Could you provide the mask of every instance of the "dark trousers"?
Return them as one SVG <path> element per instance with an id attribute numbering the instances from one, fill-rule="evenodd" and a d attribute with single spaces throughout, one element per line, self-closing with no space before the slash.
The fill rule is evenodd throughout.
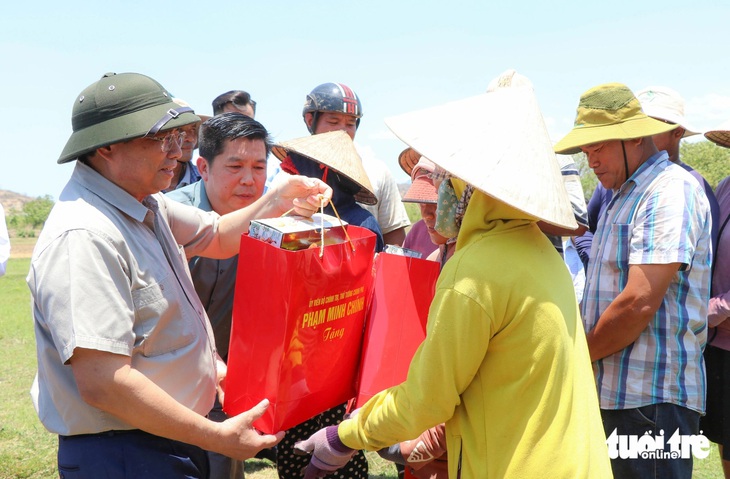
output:
<path id="1" fill-rule="evenodd" d="M 63 479 L 94 479 L 103 477 L 107 479 L 180 478 L 207 479 L 209 474 L 207 457 L 204 451 L 198 447 L 152 435 L 138 430 L 130 431 L 112 431 L 96 434 L 69 436 L 59 436 L 58 459 L 59 476 Z"/>
<path id="2" fill-rule="evenodd" d="M 707 344 L 704 354 L 707 375 L 706 414 L 700 421 L 700 428 L 703 434 L 711 441 L 723 446 L 722 460 L 730 460 L 730 352 Z"/>
<path id="3" fill-rule="evenodd" d="M 615 410 L 600 409 L 606 436 L 609 440 L 615 429 L 618 435 L 632 435 L 641 437 L 647 432 L 653 437 L 664 435 L 665 450 L 669 450 L 668 441 L 678 428 L 680 435 L 697 435 L 699 431 L 699 422 L 700 414 L 692 410 L 672 404 L 662 403 L 633 409 Z M 649 479 L 653 478 L 662 479 L 691 479 L 692 475 L 693 461 L 691 453 L 688 458 L 642 458 L 610 459 L 614 477 L 625 479 Z"/>
<path id="4" fill-rule="evenodd" d="M 210 471 L 209 479 L 241 479 L 245 477 L 244 472 L 244 462 L 237 460 L 231 458 L 215 452 L 207 451 L 206 453 L 208 458 Z M 222 407 L 216 395 L 214 407 L 209 413 L 207 417 L 211 420 L 217 422 L 224 422 L 228 417 L 223 411 Z"/>

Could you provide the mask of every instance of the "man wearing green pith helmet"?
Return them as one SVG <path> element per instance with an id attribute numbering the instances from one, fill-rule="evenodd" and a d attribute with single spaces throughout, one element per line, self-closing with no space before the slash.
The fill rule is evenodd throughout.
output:
<path id="1" fill-rule="evenodd" d="M 157 81 L 138 73 L 107 74 L 81 92 L 75 99 L 72 115 L 73 132 L 57 162 L 77 161 L 73 174 L 52 211 L 36 244 L 27 281 L 32 295 L 39 370 L 31 392 L 42 425 L 59 436 L 58 459 L 59 475 L 79 478 L 172 477 L 206 478 L 209 470 L 204 448 L 243 460 L 278 442 L 284 434 L 261 435 L 250 426 L 267 408 L 267 401 L 220 424 L 206 419 L 216 393 L 222 398 L 225 367 L 217 353 L 209 321 L 197 296 L 185 264 L 185 255 L 224 258 L 236 255 L 240 238 L 253 218 L 277 216 L 294 207 L 298 214 L 310 215 L 319 207 L 321 194 L 329 199 L 332 190 L 319 180 L 292 176 L 250 206 L 223 216 L 171 201 L 159 192 L 169 187 L 185 135 L 181 128 L 200 121 L 191 109 L 174 103 L 169 93 Z"/>

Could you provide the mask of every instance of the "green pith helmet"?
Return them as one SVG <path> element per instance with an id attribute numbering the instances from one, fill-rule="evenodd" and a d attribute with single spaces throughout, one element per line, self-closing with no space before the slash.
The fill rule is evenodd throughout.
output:
<path id="1" fill-rule="evenodd" d="M 166 91 L 164 87 L 150 77 L 136 73 L 107 73 L 98 81 L 83 90 L 74 103 L 72 114 L 72 127 L 73 131 L 58 160 L 59 164 L 75 160 L 80 156 L 105 146 L 149 135 L 201 121 L 189 107 L 182 107 L 173 101 L 172 95 Z"/>

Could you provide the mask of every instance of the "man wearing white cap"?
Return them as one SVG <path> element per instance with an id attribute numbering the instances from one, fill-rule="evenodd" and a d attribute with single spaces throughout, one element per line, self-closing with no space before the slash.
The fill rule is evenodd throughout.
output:
<path id="1" fill-rule="evenodd" d="M 426 338 L 414 355 L 405 381 L 374 396 L 359 409 L 355 417 L 318 431 L 298 447 L 313 454 L 306 477 L 319 477 L 342 466 L 356 449 L 376 450 L 415 437 L 434 424 L 445 423 L 449 477 L 466 479 L 539 477 L 602 478 L 612 477 L 591 367 L 572 282 L 559 254 L 537 225 L 540 220 L 572 231 L 577 225 L 532 87 L 512 86 L 444 105 L 394 117 L 385 122 L 399 138 L 445 171 L 458 199 L 457 210 L 461 219 L 455 254 L 443 267 L 429 313 Z"/>
<path id="2" fill-rule="evenodd" d="M 649 116 L 658 120 L 678 125 L 675 129 L 652 137 L 657 149 L 667 151 L 670 160 L 686 169 L 700 184 L 704 190 L 711 208 L 712 226 L 712 236 L 713 252 L 716 248 L 719 214 L 719 206 L 712 188 L 702 175 L 689 165 L 680 160 L 680 144 L 682 139 L 699 134 L 698 130 L 689 123 L 684 114 L 684 100 L 675 90 L 661 86 L 652 86 L 639 91 L 636 96 L 640 103 L 643 111 Z"/>
<path id="3" fill-rule="evenodd" d="M 690 166 L 682 162 L 680 158 L 680 144 L 682 139 L 699 134 L 698 130 L 689 123 L 684 113 L 685 102 L 678 92 L 670 88 L 662 86 L 652 86 L 639 91 L 636 96 L 644 113 L 650 117 L 666 123 L 677 125 L 674 129 L 652 136 L 652 140 L 659 151 L 665 150 L 669 156 L 669 160 L 681 166 L 686 170 L 702 185 L 711 208 L 712 226 L 711 235 L 714 252 L 717 245 L 717 241 L 719 206 L 712 188 L 702 175 Z M 575 241 L 581 255 L 586 262 L 590 252 L 591 242 L 598 218 L 610 200 L 613 193 L 607 191 L 599 182 L 588 206 L 588 213 L 591 231 Z"/>
<path id="4" fill-rule="evenodd" d="M 690 478 L 692 474 L 692 454 L 672 456 L 668 439 L 646 458 L 617 453 L 617 445 L 631 436 L 660 435 L 697 435 L 705 403 L 705 379 L 702 349 L 707 337 L 706 322 L 709 293 L 711 249 L 710 232 L 710 210 L 706 195 L 696 180 L 681 167 L 671 162 L 666 152 L 657 150 L 651 137 L 676 129 L 676 125 L 653 119 L 642 112 L 639 102 L 625 84 L 609 83 L 592 88 L 581 96 L 573 129 L 554 146 L 557 153 L 571 154 L 583 151 L 599 182 L 614 195 L 598 222 L 588 266 L 582 313 L 591 358 L 594 362 L 603 423 L 608 441 L 614 475 L 621 478 Z"/>

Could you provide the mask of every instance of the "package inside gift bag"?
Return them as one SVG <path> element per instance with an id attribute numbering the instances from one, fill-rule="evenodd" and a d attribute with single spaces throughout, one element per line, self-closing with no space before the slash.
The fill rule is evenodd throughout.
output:
<path id="1" fill-rule="evenodd" d="M 265 434 L 287 429 L 354 397 L 357 372 L 361 349 L 365 314 L 368 309 L 373 281 L 373 262 L 376 240 L 375 234 L 366 229 L 351 225 L 347 229 L 350 241 L 309 249 L 290 251 L 246 235 L 242 235 L 234 299 L 233 318 L 229 350 L 224 411 L 233 416 L 249 409 L 266 397 L 272 405 L 254 425 Z"/>
<path id="2" fill-rule="evenodd" d="M 346 230 L 347 222 L 333 216 L 322 213 L 315 213 L 312 217 L 290 216 L 255 220 L 251 221 L 249 229 L 249 236 L 287 250 L 298 250 L 322 245 L 337 244 L 346 241 Z"/>

